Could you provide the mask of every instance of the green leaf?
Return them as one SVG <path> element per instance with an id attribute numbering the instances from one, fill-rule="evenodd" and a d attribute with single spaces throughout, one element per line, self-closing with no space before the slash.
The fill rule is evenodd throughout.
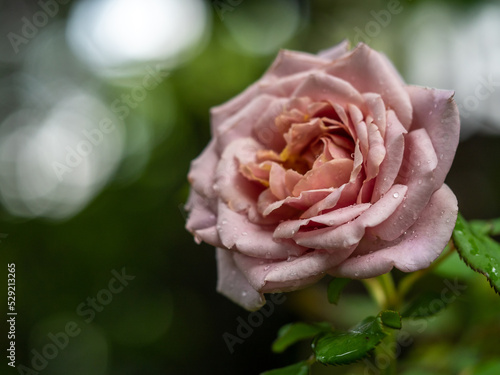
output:
<path id="1" fill-rule="evenodd" d="M 437 303 L 432 303 L 437 300 L 442 301 L 439 293 L 433 292 L 427 292 L 419 295 L 411 301 L 405 307 L 402 311 L 401 316 L 404 318 L 420 318 L 427 317 L 433 315 L 441 310 L 445 305 L 443 300 L 443 304 Z M 432 310 L 430 307 L 432 304 Z"/>
<path id="2" fill-rule="evenodd" d="M 394 329 L 401 329 L 402 325 L 401 321 L 401 317 L 399 313 L 395 311 L 389 310 L 384 310 L 386 311 L 382 311 L 379 315 L 383 324 L 388 327 Z"/>
<path id="3" fill-rule="evenodd" d="M 316 337 L 312 346 L 317 361 L 324 364 L 337 365 L 349 364 L 357 361 L 369 355 L 372 350 L 378 345 L 387 334 L 384 330 L 380 315 L 376 317 L 369 317 L 362 321 L 361 324 L 352 329 L 347 332 L 334 332 L 321 334 Z"/>
<path id="4" fill-rule="evenodd" d="M 340 278 L 335 278 L 329 283 L 328 288 L 328 301 L 332 304 L 337 304 L 341 293 L 345 287 L 351 280 L 352 279 Z"/>
<path id="5" fill-rule="evenodd" d="M 469 224 L 473 231 L 478 234 L 482 234 L 491 236 L 495 236 L 500 235 L 500 218 L 495 219 L 487 220 L 473 220 L 469 222 Z"/>
<path id="6" fill-rule="evenodd" d="M 262 375 L 308 375 L 309 373 L 310 365 L 305 361 L 285 367 L 267 371 L 261 374 Z"/>
<path id="7" fill-rule="evenodd" d="M 500 244 L 495 241 L 480 231 L 475 231 L 471 225 L 459 214 L 455 228 L 453 232 L 453 240 L 460 256 L 465 263 L 475 271 L 486 276 L 492 287 L 500 294 Z"/>
<path id="8" fill-rule="evenodd" d="M 293 344 L 301 340 L 307 339 L 313 337 L 319 333 L 324 332 L 330 331 L 333 329 L 329 323 L 322 323 L 310 324 L 299 322 L 285 325 L 279 330 L 277 339 L 273 342 L 272 346 L 272 350 L 277 353 L 281 353 Z"/>

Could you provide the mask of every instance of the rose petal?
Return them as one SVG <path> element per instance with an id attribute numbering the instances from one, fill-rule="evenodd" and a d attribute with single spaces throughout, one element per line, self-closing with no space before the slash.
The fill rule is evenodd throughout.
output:
<path id="1" fill-rule="evenodd" d="M 274 259 L 285 259 L 292 255 L 297 256 L 301 255 L 306 249 L 297 245 L 291 241 L 277 241 L 273 238 L 273 234 L 275 226 L 256 225 L 248 221 L 246 217 L 231 210 L 224 203 L 220 203 L 218 208 L 217 227 L 223 246 L 228 249 L 233 249 L 252 257 Z"/>
<path id="2" fill-rule="evenodd" d="M 301 97 L 306 96 L 310 98 L 314 101 L 326 101 L 340 105 L 345 106 L 349 104 L 358 106 L 359 107 L 363 106 L 363 99 L 360 93 L 347 81 L 326 74 L 322 72 L 314 72 L 309 74 L 305 80 L 299 84 L 294 92 L 293 91 L 292 97 Z"/>
<path id="3" fill-rule="evenodd" d="M 243 138 L 234 141 L 226 147 L 217 168 L 215 175 L 215 189 L 218 193 L 220 198 L 233 210 L 239 212 L 247 212 L 252 221 L 259 215 L 256 206 L 256 202 L 262 189 L 258 183 L 252 182 L 245 178 L 239 171 L 240 164 L 246 164 L 254 161 L 256 151 L 262 147 L 256 141 L 250 138 Z"/>
<path id="4" fill-rule="evenodd" d="M 349 51 L 349 46 L 350 44 L 348 40 L 343 40 L 343 41 L 336 45 L 330 48 L 323 50 L 318 53 L 318 56 L 324 59 L 329 60 L 334 60 L 342 57 L 348 53 Z"/>
<path id="5" fill-rule="evenodd" d="M 328 228 L 296 233 L 294 238 L 296 243 L 302 246 L 318 249 L 325 249 L 329 251 L 336 251 L 357 245 L 365 233 L 366 228 L 370 228 L 382 223 L 390 217 L 401 204 L 408 189 L 403 185 L 394 185 L 387 194 L 374 204 L 367 210 L 354 220 L 346 224 L 333 229 Z"/>
<path id="6" fill-rule="evenodd" d="M 217 248 L 216 254 L 218 274 L 217 291 L 244 308 L 251 311 L 257 310 L 265 304 L 265 300 L 262 294 L 258 293 L 248 282 L 243 274 L 236 265 L 233 258 L 233 254 L 227 250 Z"/>
<path id="7" fill-rule="evenodd" d="M 341 264 L 328 272 L 335 277 L 356 278 L 371 278 L 389 272 L 394 266 L 403 272 L 411 272 L 426 268 L 436 259 L 445 247 L 451 236 L 457 216 L 457 201 L 455 196 L 448 186 L 444 185 L 433 194 L 431 200 L 422 213 L 422 220 L 418 220 L 407 232 L 406 234 L 391 242 L 382 241 L 376 242 L 370 239 L 363 240 L 352 256 Z"/>
<path id="8" fill-rule="evenodd" d="M 306 219 L 298 220 L 290 220 L 280 223 L 276 228 L 274 232 L 274 238 L 293 238 L 295 234 L 299 232 L 300 228 L 309 225 L 310 223 L 327 225 L 330 228 L 334 228 L 353 220 L 370 207 L 370 204 L 359 204 L 336 210 L 317 216 Z"/>
<path id="9" fill-rule="evenodd" d="M 371 234 L 375 235 L 384 240 L 390 241 L 396 239 L 416 221 L 422 210 L 427 204 L 431 196 L 435 190 L 434 185 L 434 171 L 437 165 L 437 158 L 434 152 L 431 141 L 425 129 L 421 129 L 408 133 L 405 138 L 405 152 L 401 168 L 398 176 L 395 182 L 408 186 L 408 192 L 405 204 L 398 208 L 387 220 L 376 227 L 369 230 Z"/>
<path id="10" fill-rule="evenodd" d="M 301 210 L 305 210 L 330 195 L 335 189 L 331 188 L 324 189 L 310 190 L 301 192 L 298 197 L 290 196 L 282 200 L 276 201 L 274 195 L 268 190 L 264 191 L 259 197 L 258 207 L 263 216 L 269 216 L 273 211 L 277 210 L 283 206 L 287 205 Z M 272 197 L 269 196 L 270 193 Z"/>
<path id="11" fill-rule="evenodd" d="M 413 114 L 414 118 L 412 126 L 412 130 L 422 128 L 426 129 L 432 142 L 435 152 L 438 157 L 438 164 L 434 174 L 436 187 L 440 187 L 443 183 L 453 161 L 459 140 L 460 120 L 458 110 L 453 98 L 454 93 L 451 91 L 432 89 L 414 86 L 410 86 L 406 88 L 410 96 L 413 106 Z"/>
<path id="12" fill-rule="evenodd" d="M 383 138 L 385 138 L 386 126 L 386 110 L 385 105 L 382 98 L 380 94 L 372 93 L 363 93 L 362 95 L 364 99 L 366 108 L 366 113 L 373 118 L 375 123 Z"/>
<path id="13" fill-rule="evenodd" d="M 259 112 L 255 112 L 256 115 L 261 117 L 256 122 L 254 117 L 250 123 L 249 129 L 252 128 L 252 133 L 253 137 L 267 149 L 270 149 L 278 152 L 284 148 L 285 144 L 282 133 L 276 125 L 275 121 L 278 116 L 283 113 L 283 109 L 290 100 L 287 98 L 280 98 L 272 100 L 266 110 L 261 115 Z"/>
<path id="14" fill-rule="evenodd" d="M 385 157 L 380 166 L 374 189 L 374 191 L 371 202 L 376 202 L 381 196 L 387 192 L 394 183 L 400 169 L 404 154 L 404 136 L 407 132 L 395 115 L 393 111 L 389 110 L 387 113 L 387 128 L 385 141 L 386 153 L 387 157 Z"/>
<path id="15" fill-rule="evenodd" d="M 213 138 L 208 145 L 198 157 L 191 162 L 190 171 L 189 169 L 188 179 L 193 189 L 205 197 L 213 198 L 217 195 L 213 188 L 215 173 L 219 159 L 219 156 L 216 151 L 216 142 Z"/>
<path id="16" fill-rule="evenodd" d="M 328 63 L 329 59 L 323 57 L 302 52 L 286 50 L 280 50 L 276 58 L 269 69 L 264 75 L 264 80 L 267 80 L 276 78 L 289 76 L 301 72 L 307 71 L 321 67 Z"/>
<path id="17" fill-rule="evenodd" d="M 340 252 L 337 254 L 332 254 L 322 251 L 314 251 L 297 258 L 281 261 L 271 262 L 267 262 L 240 254 L 235 254 L 234 259 L 239 268 L 244 271 L 245 276 L 252 287 L 261 292 L 270 293 L 289 291 L 299 289 L 314 283 L 324 276 L 324 272 L 339 263 L 344 258 Z"/>
<path id="18" fill-rule="evenodd" d="M 275 101 L 279 101 L 279 99 L 269 95 L 260 95 L 251 101 L 236 114 L 232 116 L 219 125 L 219 126 L 216 130 L 214 139 L 217 139 L 217 149 L 221 154 L 231 142 L 240 138 L 253 137 L 253 128 L 256 121 L 256 115 L 260 116 L 268 110 Z"/>
<path id="19" fill-rule="evenodd" d="M 327 73 L 339 78 L 346 80 L 351 83 L 353 87 L 361 93 L 371 92 L 380 94 L 387 108 L 390 108 L 394 110 L 398 118 L 406 129 L 409 129 L 412 119 L 412 107 L 410 99 L 403 82 L 393 66 L 385 56 L 371 49 L 361 42 L 351 53 L 340 59 L 336 60 L 325 69 Z"/>
<path id="20" fill-rule="evenodd" d="M 299 182 L 295 186 L 293 190 L 293 195 L 298 196 L 303 192 L 309 190 L 327 188 L 337 188 L 349 181 L 351 172 L 353 168 L 353 159 L 336 159 L 329 161 L 317 168 L 309 170 Z"/>
<path id="21" fill-rule="evenodd" d="M 189 212 L 189 217 L 186 224 L 186 229 L 191 232 L 196 230 L 210 227 L 215 225 L 217 221 L 216 215 L 217 211 L 215 200 L 210 200 L 203 197 L 194 190 L 191 190 L 188 200 L 185 207 Z"/>

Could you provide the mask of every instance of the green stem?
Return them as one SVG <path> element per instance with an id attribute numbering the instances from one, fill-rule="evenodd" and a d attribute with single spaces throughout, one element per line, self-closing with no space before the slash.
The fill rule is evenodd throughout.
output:
<path id="1" fill-rule="evenodd" d="M 384 309 L 391 309 L 397 311 L 399 306 L 399 299 L 398 295 L 392 275 L 389 271 L 388 273 L 378 276 L 381 283 L 385 292 L 386 298 L 386 306 L 384 306 Z"/>
<path id="2" fill-rule="evenodd" d="M 384 307 L 387 303 L 386 294 L 382 285 L 377 278 L 373 278 L 369 279 L 364 279 L 360 280 L 364 285 L 368 291 L 371 296 L 377 304 L 380 309 L 384 309 Z"/>
<path id="3" fill-rule="evenodd" d="M 383 345 L 378 345 L 375 350 L 376 362 L 380 371 L 379 374 L 386 375 L 397 375 L 397 364 L 396 349 L 397 345 L 396 340 L 396 334 L 392 331 L 383 341 Z"/>

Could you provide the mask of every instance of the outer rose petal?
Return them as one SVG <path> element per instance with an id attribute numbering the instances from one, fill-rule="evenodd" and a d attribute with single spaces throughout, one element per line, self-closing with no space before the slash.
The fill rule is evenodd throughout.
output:
<path id="1" fill-rule="evenodd" d="M 381 241 L 376 242 L 374 238 L 364 239 L 351 257 L 338 266 L 327 272 L 335 277 L 358 278 L 368 278 L 377 276 L 390 271 L 394 266 L 404 272 L 411 272 L 428 267 L 440 254 L 449 240 L 454 227 L 458 211 L 456 198 L 452 191 L 444 184 L 440 189 L 435 192 L 421 215 L 426 219 L 417 221 L 404 235 L 392 242 Z"/>
<path id="2" fill-rule="evenodd" d="M 407 130 L 410 126 L 412 118 L 412 108 L 409 96 L 405 89 L 404 83 L 401 78 L 397 73 L 393 66 L 385 56 L 371 49 L 361 42 L 351 53 L 341 59 L 335 60 L 325 71 L 335 77 L 341 78 L 349 82 L 361 93 L 371 92 L 378 93 L 382 96 L 386 105 L 394 110 L 402 124 L 403 124 Z"/>
<path id="3" fill-rule="evenodd" d="M 213 138 L 208 145 L 198 157 L 191 162 L 190 170 L 188 175 L 188 179 L 193 189 L 203 196 L 211 198 L 217 196 L 213 189 L 214 178 L 219 156 L 216 151 L 216 142 Z"/>
<path id="4" fill-rule="evenodd" d="M 248 310 L 252 311 L 257 310 L 265 304 L 265 300 L 262 294 L 258 293 L 248 282 L 243 273 L 239 270 L 234 261 L 233 256 L 234 254 L 228 250 L 217 248 L 216 256 L 217 260 L 218 278 L 217 291 Z"/>
<path id="5" fill-rule="evenodd" d="M 414 223 L 418 218 L 435 190 L 434 174 L 437 164 L 437 159 L 429 137 L 424 129 L 420 129 L 407 134 L 405 139 L 406 143 L 404 160 L 398 176 L 395 182 L 407 185 L 408 189 L 407 198 L 402 206 L 397 208 L 393 215 L 379 225 L 369 230 L 369 232 L 384 240 L 390 241 L 396 239 Z"/>
<path id="6" fill-rule="evenodd" d="M 234 259 L 239 268 L 243 270 L 248 282 L 258 291 L 267 293 L 271 293 L 289 291 L 299 289 L 311 284 L 317 281 L 324 276 L 325 271 L 341 262 L 346 256 L 344 253 L 349 250 L 340 251 L 334 254 L 330 254 L 322 250 L 318 250 L 293 259 L 274 262 L 264 262 L 256 258 L 249 257 L 238 253 L 234 255 Z"/>
<path id="7" fill-rule="evenodd" d="M 453 161 L 459 140 L 460 120 L 458 110 L 453 98 L 454 93 L 451 91 L 432 89 L 414 86 L 408 86 L 407 90 L 410 95 L 413 107 L 413 114 L 414 118 L 412 126 L 412 130 L 420 128 L 425 128 L 432 142 L 435 152 L 438 157 L 438 165 L 435 172 L 435 181 L 436 187 L 440 187 L 443 183 Z"/>
<path id="8" fill-rule="evenodd" d="M 345 40 L 340 43 L 332 47 L 325 50 L 323 50 L 318 53 L 319 57 L 330 61 L 333 60 L 340 58 L 347 54 L 349 51 L 349 40 Z"/>

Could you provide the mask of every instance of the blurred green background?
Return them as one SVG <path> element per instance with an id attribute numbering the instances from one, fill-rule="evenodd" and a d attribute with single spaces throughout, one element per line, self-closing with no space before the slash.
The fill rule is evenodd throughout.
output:
<path id="1" fill-rule="evenodd" d="M 215 292 L 216 272 L 214 249 L 204 244 L 198 246 L 184 229 L 185 214 L 183 208 L 189 189 L 186 179 L 190 161 L 200 153 L 209 140 L 209 108 L 230 99 L 261 76 L 281 47 L 315 53 L 348 38 L 354 43 L 362 41 L 388 55 L 409 83 L 456 90 L 456 99 L 462 112 L 462 141 L 447 182 L 456 193 L 462 213 L 468 218 L 492 218 L 500 214 L 500 105 L 500 3 L 483 1 L 434 1 L 220 0 L 156 0 L 0 1 L 0 278 L 7 286 L 7 263 L 16 264 L 16 364 L 33 368 L 32 360 L 72 321 L 81 329 L 53 358 L 38 363 L 41 375 L 192 374 L 255 374 L 308 357 L 308 342 L 277 356 L 269 349 L 279 327 L 294 320 L 328 320 L 345 329 L 376 310 L 359 283 L 350 285 L 339 306 L 327 306 L 324 283 L 289 295 L 244 342 L 235 345 L 231 354 L 223 338 L 223 333 L 237 334 L 238 318 L 248 321 L 248 313 Z M 453 257 L 417 288 L 443 290 L 443 277 L 468 286 L 462 295 L 419 333 L 418 327 L 409 328 L 413 343 L 401 352 L 401 374 L 498 374 L 499 355 L 500 301 L 483 278 L 469 271 Z M 344 368 L 314 367 L 314 374 L 339 373 L 371 373 L 364 363 Z M 120 292 L 109 293 L 109 282 L 124 268 L 130 279 Z M 7 366 L 8 360 L 2 355 L 0 374 L 25 374 Z M 3 320 L 0 346 L 6 353 L 8 324 Z M 90 321 L 86 304 L 96 297 L 99 302 Z M 7 297 L 5 285 L 0 310 L 5 318 Z"/>

